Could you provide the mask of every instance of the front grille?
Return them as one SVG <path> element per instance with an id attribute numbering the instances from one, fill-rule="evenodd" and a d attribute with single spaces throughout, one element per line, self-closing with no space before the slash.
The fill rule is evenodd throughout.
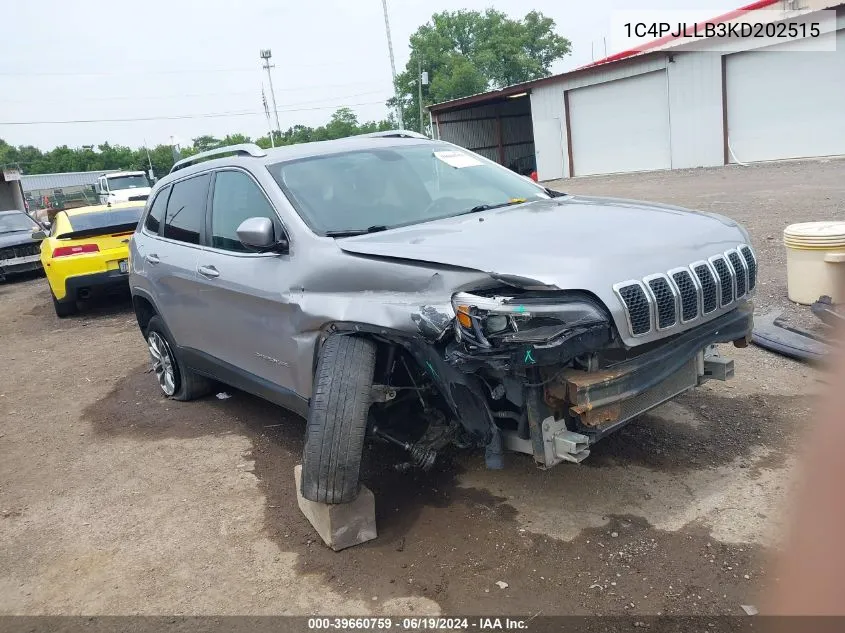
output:
<path id="1" fill-rule="evenodd" d="M 38 244 L 33 244 L 29 245 L 24 245 L 0 249 L 0 261 L 35 255 L 39 254 L 40 248 Z"/>
<path id="2" fill-rule="evenodd" d="M 633 336 L 643 336 L 658 330 L 677 329 L 680 324 L 687 324 L 728 309 L 736 302 L 750 295 L 756 286 L 758 270 L 755 254 L 748 244 L 739 244 L 735 247 L 685 266 L 671 269 L 666 273 L 658 272 L 639 279 L 632 279 L 615 284 L 612 288 L 624 306 L 630 332 Z"/>
<path id="3" fill-rule="evenodd" d="M 737 298 L 744 296 L 746 292 L 746 273 L 745 268 L 737 251 L 728 251 L 728 258 L 736 274 L 736 294 Z"/>
<path id="4" fill-rule="evenodd" d="M 632 334 L 637 335 L 647 334 L 651 329 L 651 324 L 650 305 L 642 286 L 637 283 L 620 287 L 617 291 L 625 306 L 628 314 Z"/>
<path id="5" fill-rule="evenodd" d="M 694 267 L 694 271 L 702 288 L 702 312 L 706 315 L 716 310 L 718 306 L 718 295 L 716 282 L 710 269 L 706 264 L 702 263 Z"/>
<path id="6" fill-rule="evenodd" d="M 744 246 L 740 249 L 746 264 L 748 272 L 748 290 L 753 291 L 756 285 L 757 269 L 757 264 L 752 251 L 749 246 Z"/>
<path id="7" fill-rule="evenodd" d="M 672 274 L 672 278 L 675 284 L 678 289 L 681 303 L 681 320 L 685 322 L 690 321 L 698 316 L 698 291 L 690 273 L 685 270 L 681 270 Z"/>
<path id="8" fill-rule="evenodd" d="M 719 280 L 720 290 L 720 305 L 724 307 L 733 301 L 733 281 L 730 269 L 725 260 L 722 256 L 710 258 Z"/>
<path id="9" fill-rule="evenodd" d="M 668 281 L 664 276 L 651 279 L 647 282 L 655 300 L 657 311 L 657 323 L 658 329 L 665 329 L 676 324 L 677 320 L 675 298 L 674 294 Z"/>

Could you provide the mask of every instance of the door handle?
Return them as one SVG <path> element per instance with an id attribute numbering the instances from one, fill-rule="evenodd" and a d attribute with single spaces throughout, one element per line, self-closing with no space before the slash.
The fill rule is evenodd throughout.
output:
<path id="1" fill-rule="evenodd" d="M 197 268 L 197 272 L 202 275 L 209 278 L 215 278 L 220 275 L 219 271 L 213 266 L 200 266 Z"/>
<path id="2" fill-rule="evenodd" d="M 154 265 L 160 263 L 160 261 L 159 257 L 155 254 L 148 254 L 145 256 L 145 260 L 149 263 Z"/>

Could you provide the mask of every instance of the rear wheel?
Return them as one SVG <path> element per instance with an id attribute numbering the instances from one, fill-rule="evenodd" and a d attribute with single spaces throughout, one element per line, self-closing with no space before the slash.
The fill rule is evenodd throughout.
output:
<path id="1" fill-rule="evenodd" d="M 173 346 L 164 328 L 160 317 L 154 315 L 148 323 L 145 334 L 153 370 L 162 391 L 166 396 L 181 401 L 186 401 L 198 398 L 208 394 L 211 390 L 212 386 L 209 380 L 180 365 L 173 351 Z"/>
<path id="2" fill-rule="evenodd" d="M 371 391 L 376 360 L 376 345 L 370 340 L 354 336 L 332 335 L 324 344 L 318 361 L 306 431 L 302 472 L 302 495 L 311 501 L 336 504 L 353 501 L 359 493 L 359 476 L 369 411 L 372 400 Z"/>
<path id="3" fill-rule="evenodd" d="M 68 298 L 59 301 L 51 291 L 51 295 L 56 315 L 60 318 L 65 318 L 74 314 L 77 312 L 77 306 L 75 300 Z"/>

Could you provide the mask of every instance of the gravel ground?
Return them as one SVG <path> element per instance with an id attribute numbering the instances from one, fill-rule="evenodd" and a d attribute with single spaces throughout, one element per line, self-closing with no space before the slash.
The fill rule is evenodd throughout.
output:
<path id="1" fill-rule="evenodd" d="M 60 321 L 53 315 L 45 280 L 35 277 L 0 285 L 0 542 L 0 614 L 439 614 L 742 614 L 741 604 L 759 604 L 759 595 L 776 580 L 767 570 L 780 541 L 801 438 L 812 428 L 815 402 L 823 387 L 820 371 L 754 348 L 722 350 L 737 361 L 736 380 L 711 384 L 659 408 L 600 444 L 586 462 L 539 472 L 527 456 L 509 455 L 505 471 L 486 471 L 481 454 L 457 453 L 433 474 L 395 474 L 389 453 L 372 454 L 364 479 L 376 493 L 379 539 L 337 554 L 323 546 L 296 507 L 292 473 L 302 448 L 304 421 L 260 400 L 230 389 L 231 399 L 179 403 L 163 399 L 147 370 L 145 349 L 126 298 L 99 303 L 77 317 Z M 561 185 L 567 191 L 655 200 L 715 211 L 735 218 L 748 226 L 761 263 L 759 310 L 782 309 L 798 321 L 809 317 L 786 300 L 782 229 L 791 222 L 842 217 L 845 194 L 845 161 L 820 161 L 578 179 Z"/>

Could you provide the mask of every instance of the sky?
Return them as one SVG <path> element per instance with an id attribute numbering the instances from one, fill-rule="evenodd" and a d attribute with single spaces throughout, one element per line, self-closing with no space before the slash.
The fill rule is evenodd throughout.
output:
<path id="1" fill-rule="evenodd" d="M 141 0 L 4 0 L 2 12 L 4 25 L 0 39 L 0 138 L 13 145 L 30 144 L 46 150 L 61 145 L 76 147 L 107 142 L 134 147 L 189 140 L 205 133 L 219 137 L 238 132 L 257 138 L 268 131 L 261 101 L 262 82 L 270 102 L 266 71 L 262 70 L 259 49 L 271 48 L 277 107 L 282 130 L 296 123 L 322 125 L 339 106 L 351 106 L 361 121 L 385 119 L 392 86 L 381 0 Z M 553 72 L 563 72 L 604 56 L 604 37 L 612 54 L 610 28 L 612 11 L 692 9 L 703 19 L 724 11 L 725 2 L 697 0 L 597 0 L 388 0 L 397 71 L 408 62 L 408 37 L 436 11 L 494 7 L 516 18 L 535 8 L 556 21 L 558 33 L 572 40 L 572 54 L 554 65 Z M 83 123 L 44 123 L 104 119 L 149 119 Z"/>

